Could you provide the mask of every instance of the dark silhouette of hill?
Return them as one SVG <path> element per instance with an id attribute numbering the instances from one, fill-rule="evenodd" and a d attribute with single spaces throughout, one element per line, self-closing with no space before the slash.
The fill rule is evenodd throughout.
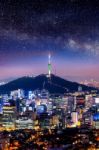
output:
<path id="1" fill-rule="evenodd" d="M 0 93 L 7 93 L 11 91 L 19 89 L 30 90 L 34 90 L 38 89 L 40 90 L 44 88 L 48 90 L 51 93 L 62 93 L 71 92 L 78 91 L 78 87 L 81 86 L 83 91 L 86 91 L 95 90 L 95 88 L 85 86 L 75 82 L 68 81 L 60 77 L 53 75 L 51 76 L 51 80 L 49 80 L 49 78 L 44 74 L 40 75 L 39 75 L 35 77 L 25 77 L 19 78 L 4 85 L 0 86 Z"/>

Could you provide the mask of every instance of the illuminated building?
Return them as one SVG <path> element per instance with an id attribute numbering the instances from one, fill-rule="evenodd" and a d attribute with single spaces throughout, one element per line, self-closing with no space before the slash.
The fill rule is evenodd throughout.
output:
<path id="1" fill-rule="evenodd" d="M 72 112 L 71 114 L 72 120 L 74 124 L 77 124 L 78 120 L 78 113 L 76 112 Z"/>
<path id="2" fill-rule="evenodd" d="M 35 99 L 35 105 L 37 106 L 41 104 L 41 99 Z"/>
<path id="3" fill-rule="evenodd" d="M 18 97 L 18 90 L 11 91 L 11 95 L 10 93 L 12 99 L 16 100 Z"/>
<path id="4" fill-rule="evenodd" d="M 79 107 L 84 107 L 85 105 L 85 96 L 81 95 L 80 95 L 76 97 L 76 105 Z"/>
<path id="5" fill-rule="evenodd" d="M 17 98 L 15 101 L 16 107 L 16 112 L 19 114 L 23 112 L 24 110 L 25 105 L 26 107 L 26 100 L 25 99 L 21 99 Z"/>
<path id="6" fill-rule="evenodd" d="M 93 115 L 93 120 L 95 121 L 99 121 L 99 113 L 97 113 Z"/>
<path id="7" fill-rule="evenodd" d="M 90 106 L 91 108 L 94 103 L 94 100 L 92 96 L 93 95 L 86 95 L 85 98 L 85 106 L 86 110 L 90 108 Z"/>
<path id="8" fill-rule="evenodd" d="M 0 136 L 0 150 L 9 150 L 9 148 L 10 138 L 8 137 L 3 137 L 1 138 Z"/>
<path id="9" fill-rule="evenodd" d="M 3 100 L 1 95 L 0 98 L 0 114 L 2 114 L 2 113 L 3 109 L 2 111 L 3 105 Z"/>
<path id="10" fill-rule="evenodd" d="M 3 108 L 3 112 L 2 123 L 4 128 L 7 129 L 14 129 L 15 125 L 15 121 L 16 117 L 15 108 L 14 106 L 4 106 Z"/>
<path id="11" fill-rule="evenodd" d="M 90 112 L 86 112 L 88 113 L 83 113 L 83 120 L 84 122 L 83 123 L 88 126 L 91 126 L 92 124 L 92 114 L 91 116 Z"/>
<path id="12" fill-rule="evenodd" d="M 33 129 L 33 120 L 32 119 L 28 119 L 28 117 L 26 116 L 22 116 L 24 115 L 20 116 L 18 120 L 15 120 L 15 123 L 16 129 Z"/>
<path id="13" fill-rule="evenodd" d="M 24 98 L 24 90 L 20 89 L 12 91 L 11 90 L 11 94 L 10 94 L 12 99 L 13 99 L 15 100 L 19 98 L 20 99 Z"/>
<path id="14" fill-rule="evenodd" d="M 51 118 L 53 119 L 50 119 L 50 124 L 53 126 L 59 126 L 59 116 L 56 116 L 56 115 Z"/>
<path id="15" fill-rule="evenodd" d="M 0 114 L 0 127 L 2 127 L 2 116 L 4 115 Z"/>
<path id="16" fill-rule="evenodd" d="M 53 106 L 51 101 L 50 100 L 47 104 L 47 110 L 49 114 L 52 114 L 52 110 Z"/>
<path id="17" fill-rule="evenodd" d="M 25 94 L 24 96 L 24 90 L 20 89 L 18 89 L 18 98 L 20 99 L 24 98 Z"/>
<path id="18" fill-rule="evenodd" d="M 74 97 L 73 96 L 69 96 L 68 99 L 68 111 L 70 111 L 70 112 L 74 110 Z"/>
<path id="19" fill-rule="evenodd" d="M 41 105 L 42 104 L 46 105 L 48 101 L 49 97 L 49 92 L 46 90 L 44 88 L 41 92 L 41 99 L 40 97 L 41 101 Z"/>
<path id="20" fill-rule="evenodd" d="M 19 114 L 20 111 L 20 100 L 18 98 L 16 101 L 16 109 Z"/>
<path id="21" fill-rule="evenodd" d="M 26 107 L 26 111 L 24 113 L 27 117 L 28 118 L 32 118 L 33 112 L 32 107 Z"/>
<path id="22" fill-rule="evenodd" d="M 95 97 L 95 104 L 98 105 L 99 105 L 99 97 Z"/>
<path id="23" fill-rule="evenodd" d="M 82 92 L 82 86 L 78 86 L 78 92 Z"/>
<path id="24" fill-rule="evenodd" d="M 87 85 L 87 86 L 99 88 L 99 82 L 93 79 L 92 79 L 88 81 L 86 79 L 83 83 L 82 81 L 81 84 Z"/>
<path id="25" fill-rule="evenodd" d="M 2 96 L 3 102 L 7 102 L 9 98 L 8 99 L 8 94 L 3 94 Z"/>
<path id="26" fill-rule="evenodd" d="M 36 112 L 39 114 L 44 113 L 48 110 L 47 109 L 46 105 L 45 105 L 41 104 L 43 105 L 38 105 L 36 109 Z"/>
<path id="27" fill-rule="evenodd" d="M 95 113 L 93 116 L 93 123 L 95 128 L 98 129 L 99 129 L 99 113 Z"/>
<path id="28" fill-rule="evenodd" d="M 41 92 L 41 98 L 44 99 L 48 99 L 49 97 L 49 92 L 46 90 L 44 88 Z"/>
<path id="29" fill-rule="evenodd" d="M 76 105 L 77 101 L 76 103 L 76 97 L 74 97 L 74 110 L 76 110 Z"/>
<path id="30" fill-rule="evenodd" d="M 36 96 L 34 94 L 33 91 L 29 91 L 28 94 L 28 99 L 31 100 Z"/>

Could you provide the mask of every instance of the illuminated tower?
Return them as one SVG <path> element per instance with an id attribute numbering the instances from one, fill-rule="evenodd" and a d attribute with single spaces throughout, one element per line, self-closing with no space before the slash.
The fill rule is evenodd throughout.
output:
<path id="1" fill-rule="evenodd" d="M 49 52 L 48 59 L 48 76 L 51 77 L 51 54 Z"/>

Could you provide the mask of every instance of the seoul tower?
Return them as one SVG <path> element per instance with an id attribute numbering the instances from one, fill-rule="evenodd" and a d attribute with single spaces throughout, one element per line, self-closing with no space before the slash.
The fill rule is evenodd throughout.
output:
<path id="1" fill-rule="evenodd" d="M 51 75 L 51 54 L 49 52 L 48 59 L 48 76 L 50 79 Z"/>

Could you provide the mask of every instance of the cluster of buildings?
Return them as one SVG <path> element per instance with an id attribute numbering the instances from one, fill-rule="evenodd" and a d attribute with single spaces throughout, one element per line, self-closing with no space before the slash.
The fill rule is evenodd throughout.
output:
<path id="1" fill-rule="evenodd" d="M 95 87 L 99 89 L 99 82 L 93 79 L 89 80 L 90 81 L 86 80 L 80 83 L 87 86 Z"/>
<path id="2" fill-rule="evenodd" d="M 5 130 L 24 129 L 28 129 L 51 128 L 55 129 L 56 128 L 60 129 L 61 128 L 69 128 L 85 126 L 86 125 L 90 127 L 98 129 L 99 127 L 99 96 L 95 91 L 89 92 L 83 92 L 82 88 L 80 85 L 77 92 L 71 93 L 67 93 L 62 95 L 58 94 L 54 94 L 48 93 L 50 92 L 45 89 L 32 91 L 25 91 L 22 89 L 15 90 L 10 92 L 10 94 L 1 94 L 0 97 L 0 130 Z M 49 53 L 48 60 L 48 74 L 49 82 L 51 79 L 51 56 Z"/>
<path id="3" fill-rule="evenodd" d="M 95 93 L 84 92 L 80 91 L 73 93 L 69 93 L 62 95 L 55 94 L 51 95 L 48 91 L 44 89 L 40 90 L 30 91 L 25 91 L 21 89 L 17 89 L 19 90 L 12 91 L 8 96 L 8 94 L 4 94 L 0 96 L 0 129 L 3 130 L 25 129 L 29 129 L 50 128 L 54 128 L 52 129 L 59 128 L 69 128 L 85 126 L 86 125 L 92 128 L 94 128 L 98 129 L 99 127 L 99 95 Z"/>

